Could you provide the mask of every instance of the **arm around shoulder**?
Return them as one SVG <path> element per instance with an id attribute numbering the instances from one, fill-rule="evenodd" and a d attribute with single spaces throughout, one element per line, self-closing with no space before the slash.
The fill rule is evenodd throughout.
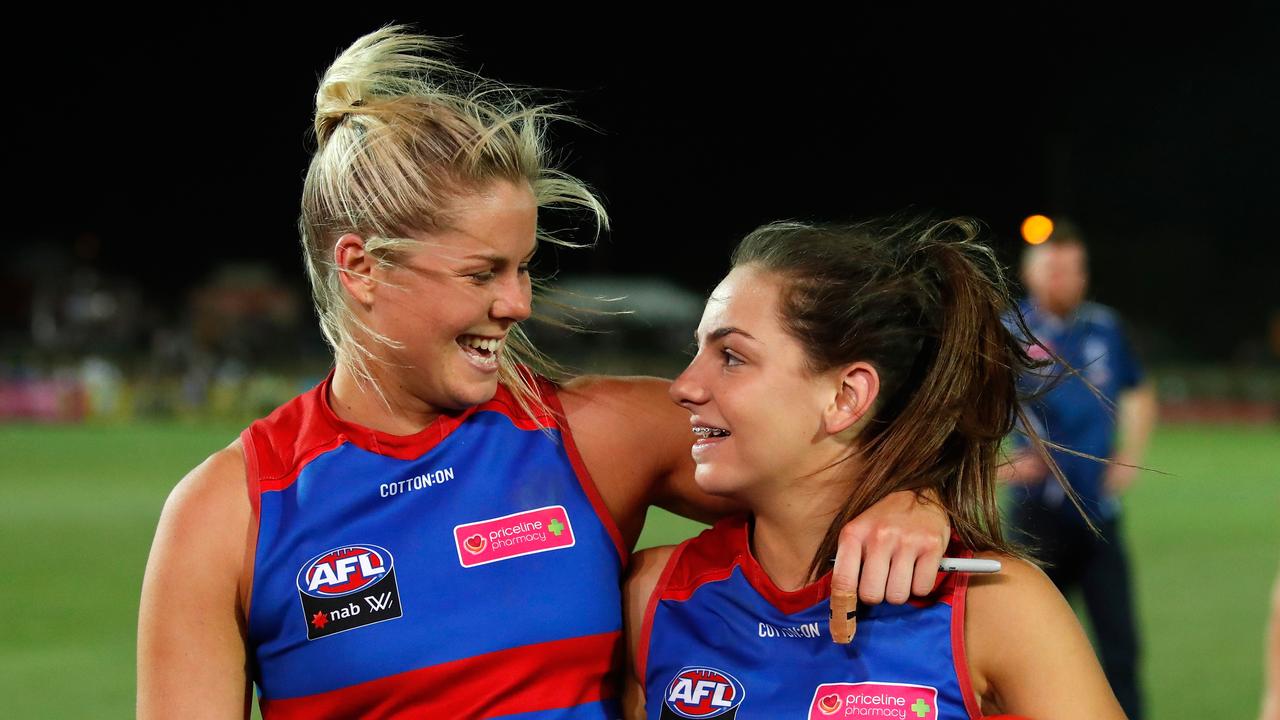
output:
<path id="1" fill-rule="evenodd" d="M 253 514 L 246 488 L 245 464 L 239 441 L 209 457 L 177 484 L 164 505 L 148 561 L 142 589 L 138 633 L 138 717 L 247 717 L 251 693 L 245 639 L 245 609 L 248 593 L 245 569 Z"/>
<path id="2" fill-rule="evenodd" d="M 1048 720 L 1086 717 L 1101 720 L 1125 718 L 1108 684 L 1089 641 L 1069 605 L 1043 572 L 1026 560 L 990 554 L 1003 563 L 1003 571 L 992 576 L 971 576 L 966 605 L 965 643 L 974 690 L 982 702 L 984 714 L 997 711 Z"/>
<path id="3" fill-rule="evenodd" d="M 691 450 L 693 440 L 688 412 L 675 404 L 668 395 L 670 381 L 651 377 L 582 376 L 564 384 L 559 394 L 578 449 L 624 535 L 638 536 L 648 506 L 655 505 L 689 518 L 709 523 L 737 509 L 733 503 L 704 493 L 694 484 Z"/>

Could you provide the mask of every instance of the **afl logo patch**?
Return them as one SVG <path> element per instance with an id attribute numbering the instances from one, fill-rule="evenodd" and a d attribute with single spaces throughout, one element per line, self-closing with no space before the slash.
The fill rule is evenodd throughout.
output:
<path id="1" fill-rule="evenodd" d="M 661 716 L 662 720 L 717 718 L 728 720 L 734 718 L 745 696 L 745 689 L 737 679 L 725 672 L 707 667 L 693 666 L 681 669 L 665 689 L 663 706 Z"/>
<path id="2" fill-rule="evenodd" d="M 395 576 L 393 557 L 389 551 L 379 546 L 364 544 L 338 547 L 319 554 L 303 565 L 297 576 L 296 583 L 304 613 L 309 640 L 400 617 L 402 613 Z"/>

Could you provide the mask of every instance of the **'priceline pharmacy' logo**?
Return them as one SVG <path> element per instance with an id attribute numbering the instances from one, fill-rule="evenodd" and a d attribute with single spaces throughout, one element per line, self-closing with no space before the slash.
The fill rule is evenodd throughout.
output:
<path id="1" fill-rule="evenodd" d="M 459 525 L 453 529 L 459 559 L 462 567 L 471 567 L 527 555 L 572 547 L 576 543 L 565 507 L 557 505 L 526 511 L 492 519 Z"/>
<path id="2" fill-rule="evenodd" d="M 936 688 L 925 686 L 889 683 L 864 682 L 860 683 L 825 683 L 816 688 L 808 716 L 809 720 L 833 720 L 837 718 L 851 718 L 885 720 L 938 720 Z"/>

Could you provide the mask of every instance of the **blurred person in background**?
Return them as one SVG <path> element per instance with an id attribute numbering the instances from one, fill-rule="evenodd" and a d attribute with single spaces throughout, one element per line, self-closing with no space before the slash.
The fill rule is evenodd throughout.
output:
<path id="1" fill-rule="evenodd" d="M 1022 391 L 1033 398 L 1026 407 L 1030 429 L 1060 448 L 1050 453 L 1079 498 L 1087 522 L 1038 456 L 1015 434 L 1013 456 L 1001 476 L 1012 485 L 1010 519 L 1013 539 L 1033 550 L 1063 594 L 1081 590 L 1105 673 L 1129 719 L 1142 720 L 1142 697 L 1138 676 L 1140 647 L 1128 555 L 1122 531 L 1121 498 L 1136 480 L 1158 414 L 1154 386 L 1146 379 L 1116 311 L 1085 299 L 1088 285 L 1087 248 L 1078 230 L 1062 221 L 1047 241 L 1025 250 L 1021 272 L 1028 296 L 1019 306 L 1038 345 L 1028 347 L 1032 357 L 1053 363 L 1023 375 Z M 1058 358 L 1075 370 L 1063 371 Z"/>
<path id="2" fill-rule="evenodd" d="M 318 145 L 304 184 L 300 229 L 316 308 L 336 364 L 328 379 L 254 424 L 178 483 L 162 512 L 143 583 L 138 636 L 138 710 L 140 717 L 239 717 L 247 713 L 255 683 L 264 717 L 520 717 L 539 720 L 617 717 L 622 635 L 621 579 L 651 504 L 708 522 L 735 510 L 733 503 L 703 494 L 694 483 L 688 415 L 668 400 L 668 381 L 651 378 L 579 377 L 557 385 L 545 376 L 555 369 L 529 345 L 518 324 L 532 316 L 531 260 L 540 242 L 556 242 L 538 229 L 540 210 L 582 208 L 605 224 L 602 205 L 582 183 L 550 166 L 544 127 L 557 115 L 510 89 L 457 69 L 437 57 L 438 42 L 392 27 L 364 36 L 341 54 L 321 79 L 314 121 Z M 885 497 L 842 531 L 832 596 L 901 603 L 932 588 L 949 531 L 946 514 L 911 490 Z"/>
<path id="3" fill-rule="evenodd" d="M 1260 720 L 1280 720 L 1280 574 L 1278 572 L 1272 592 L 1268 634 L 1266 640 L 1263 683 L 1264 687 Z"/>

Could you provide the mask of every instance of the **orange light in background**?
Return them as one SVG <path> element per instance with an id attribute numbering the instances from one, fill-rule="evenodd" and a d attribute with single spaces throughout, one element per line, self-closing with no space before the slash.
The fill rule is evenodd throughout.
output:
<path id="1" fill-rule="evenodd" d="M 1028 244 L 1037 245 L 1043 243 L 1051 236 L 1054 228 L 1053 222 L 1046 216 L 1037 214 L 1030 216 L 1024 220 L 1021 226 L 1022 237 Z"/>

